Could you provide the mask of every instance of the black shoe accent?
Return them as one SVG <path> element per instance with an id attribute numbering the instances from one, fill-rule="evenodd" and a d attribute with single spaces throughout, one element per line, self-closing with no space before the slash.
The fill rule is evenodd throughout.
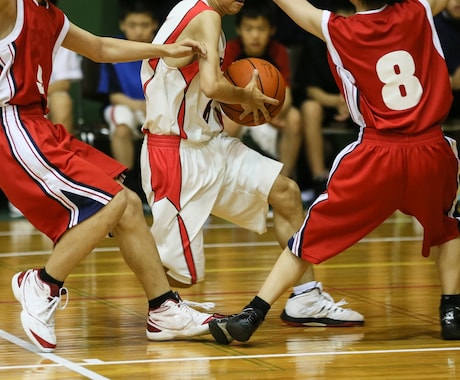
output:
<path id="1" fill-rule="evenodd" d="M 225 317 L 221 318 L 215 319 L 212 320 L 208 323 L 210 331 L 216 342 L 220 344 L 229 345 L 233 340 L 233 339 L 226 329 L 226 325 L 228 320 L 230 317 Z"/>
<path id="2" fill-rule="evenodd" d="M 441 336 L 445 340 L 460 340 L 460 306 L 446 305 L 448 306 L 441 306 L 439 310 L 440 310 Z"/>
<path id="3" fill-rule="evenodd" d="M 251 308 L 245 308 L 241 313 L 237 314 L 232 317 L 228 319 L 226 326 L 227 332 L 236 340 L 241 342 L 245 342 L 249 340 L 252 335 L 262 323 L 264 319 L 257 313 L 255 309 Z"/>

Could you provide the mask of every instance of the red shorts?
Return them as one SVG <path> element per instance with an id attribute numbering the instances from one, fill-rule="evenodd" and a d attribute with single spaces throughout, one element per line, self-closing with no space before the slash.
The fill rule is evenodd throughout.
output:
<path id="1" fill-rule="evenodd" d="M 0 153 L 2 160 L 0 167 L 0 187 L 8 198 L 34 226 L 56 243 L 65 231 L 93 215 L 111 200 L 115 194 L 122 190 L 122 186 L 114 180 L 127 170 L 124 166 L 98 150 L 82 142 L 71 135 L 60 125 L 54 125 L 44 117 L 40 108 L 26 109 L 19 107 L 10 106 L 1 108 Z"/>
<path id="2" fill-rule="evenodd" d="M 454 141 L 445 137 L 439 127 L 418 135 L 404 135 L 393 132 L 384 132 L 366 128 L 362 137 L 342 150 L 334 162 L 326 192 L 319 196 L 309 210 L 302 227 L 289 241 L 289 246 L 293 253 L 305 260 L 317 264 L 343 251 L 360 240 L 382 223 L 397 210 L 416 217 L 424 228 L 422 255 L 428 256 L 430 247 L 442 244 L 459 236 L 458 220 L 453 216 L 456 203 L 458 183 L 458 159 Z"/>

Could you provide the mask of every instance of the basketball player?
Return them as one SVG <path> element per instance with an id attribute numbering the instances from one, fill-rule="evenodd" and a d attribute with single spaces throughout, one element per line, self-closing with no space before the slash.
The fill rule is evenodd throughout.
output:
<path id="1" fill-rule="evenodd" d="M 225 48 L 225 38 L 221 28 L 222 16 L 236 14 L 244 5 L 244 1 L 230 0 L 183 0 L 174 7 L 154 38 L 154 43 L 171 43 L 190 37 L 205 42 L 208 56 L 199 59 L 191 57 L 144 60 L 141 71 L 147 106 L 146 122 L 143 127 L 145 134 L 141 155 L 141 173 L 143 187 L 155 221 L 151 229 L 171 285 L 186 288 L 205 279 L 205 261 L 203 243 L 203 227 L 210 214 L 227 220 L 244 228 L 261 233 L 266 230 L 266 219 L 269 203 L 273 207 L 275 230 L 280 244 L 285 247 L 289 238 L 300 227 L 304 217 L 299 188 L 294 181 L 280 174 L 282 164 L 250 149 L 239 140 L 223 133 L 222 118 L 219 102 L 242 105 L 245 110 L 242 116 L 251 112 L 256 116 L 259 110 L 269 119 L 264 103 L 277 104 L 275 100 L 264 96 L 257 88 L 254 76 L 246 88 L 235 87 L 225 79 L 220 68 Z M 303 283 L 296 288 L 288 304 L 298 323 L 320 323 L 324 325 L 351 325 L 364 323 L 362 315 L 350 309 L 344 309 L 329 296 L 314 279 L 311 271 L 305 275 Z"/>
<path id="2" fill-rule="evenodd" d="M 320 263 L 340 253 L 365 236 L 397 210 L 416 217 L 424 228 L 422 256 L 429 256 L 431 246 L 439 248 L 437 257 L 442 293 L 440 306 L 441 336 L 445 339 L 460 339 L 460 243 L 457 219 L 452 216 L 456 200 L 458 173 L 458 160 L 454 141 L 444 136 L 440 124 L 448 114 L 452 97 L 448 72 L 434 27 L 432 14 L 440 13 L 448 0 L 351 0 L 358 13 L 346 18 L 316 8 L 304 0 L 274 0 L 300 26 L 326 42 L 329 51 L 331 68 L 344 95 L 353 119 L 361 128 L 358 140 L 347 147 L 337 156 L 330 175 L 327 191 L 318 197 L 309 210 L 302 226 L 292 237 L 257 295 L 240 314 L 210 325 L 211 332 L 219 343 L 227 343 L 232 339 L 247 341 L 264 319 L 270 307 L 311 265 Z"/>
<path id="3" fill-rule="evenodd" d="M 170 289 L 153 240 L 143 214 L 140 199 L 120 183 L 126 168 L 106 155 L 76 139 L 61 125 L 54 125 L 44 116 L 47 111 L 47 91 L 52 69 L 53 57 L 61 45 L 95 61 L 127 61 L 167 55 L 178 57 L 205 53 L 204 47 L 196 41 L 184 40 L 176 44 L 162 46 L 94 36 L 72 24 L 60 10 L 46 0 L 0 0 L 0 158 L 0 186 L 6 195 L 33 225 L 49 237 L 55 245 L 45 267 L 23 271 L 13 276 L 12 286 L 15 297 L 22 305 L 21 320 L 24 331 L 41 351 L 52 352 L 56 346 L 54 327 L 55 312 L 66 290 L 62 283 L 72 271 L 96 246 L 110 232 L 115 235 L 124 259 L 137 276 L 144 289 L 149 301 L 147 325 L 147 337 L 152 340 L 166 340 L 209 333 L 207 322 L 214 316 L 195 311 L 183 303 Z"/>

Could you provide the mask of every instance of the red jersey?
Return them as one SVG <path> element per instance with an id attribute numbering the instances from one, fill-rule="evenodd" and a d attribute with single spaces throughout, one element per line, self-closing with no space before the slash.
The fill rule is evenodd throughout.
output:
<path id="1" fill-rule="evenodd" d="M 45 113 L 47 103 L 46 96 L 48 85 L 52 70 L 52 61 L 69 28 L 69 22 L 65 15 L 55 6 L 45 1 L 29 0 L 17 0 L 17 20 L 13 30 L 6 38 L 0 41 L 0 107 L 7 105 L 29 106 L 34 105 L 39 105 Z M 27 28 L 23 26 L 27 23 Z"/>
<path id="2" fill-rule="evenodd" d="M 290 85 L 291 74 L 289 57 L 287 49 L 284 45 L 276 41 L 270 41 L 265 54 L 259 58 L 264 59 L 270 62 L 280 71 L 287 86 L 289 87 Z M 231 63 L 237 60 L 249 57 L 244 52 L 240 38 L 228 41 L 226 46 L 224 60 L 222 66 L 222 70 L 225 71 Z"/>
<path id="3" fill-rule="evenodd" d="M 347 101 L 353 119 L 358 125 L 384 130 L 392 129 L 402 133 L 419 133 L 441 123 L 448 114 L 452 98 L 452 93 L 446 65 L 440 43 L 434 27 L 430 6 L 425 0 L 407 0 L 402 2 L 376 10 L 358 13 L 350 17 L 342 17 L 325 10 L 323 14 L 323 30 L 328 48 L 330 65 L 337 82 Z"/>

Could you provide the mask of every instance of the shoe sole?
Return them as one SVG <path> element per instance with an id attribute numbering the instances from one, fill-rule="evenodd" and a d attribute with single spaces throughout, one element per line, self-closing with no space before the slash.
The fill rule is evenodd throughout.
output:
<path id="1" fill-rule="evenodd" d="M 42 341 L 47 344 L 44 347 L 40 342 L 40 337 L 27 327 L 29 324 L 29 319 L 33 319 L 33 317 L 30 317 L 28 313 L 26 311 L 22 311 L 21 314 L 21 320 L 22 326 L 24 331 L 28 337 L 35 345 L 42 352 L 49 353 L 54 351 L 56 347 L 56 344 L 52 344 L 47 342 L 44 340 Z"/>
<path id="2" fill-rule="evenodd" d="M 165 341 L 177 339 L 182 339 L 197 336 L 209 334 L 210 332 L 209 323 L 201 326 L 186 330 L 176 330 L 178 331 L 170 330 L 166 330 L 155 332 L 151 332 L 146 329 L 146 335 L 149 340 L 154 341 Z"/>
<path id="3" fill-rule="evenodd" d="M 287 325 L 294 327 L 346 327 L 363 326 L 365 321 L 345 321 L 337 320 L 326 318 L 298 318 L 290 317 L 283 309 L 283 311 L 280 317 L 283 322 Z"/>
<path id="4" fill-rule="evenodd" d="M 225 345 L 229 345 L 233 340 L 233 339 L 226 329 L 226 322 L 219 322 L 215 320 L 209 322 L 209 329 L 213 337 L 216 341 L 217 343 Z"/>

